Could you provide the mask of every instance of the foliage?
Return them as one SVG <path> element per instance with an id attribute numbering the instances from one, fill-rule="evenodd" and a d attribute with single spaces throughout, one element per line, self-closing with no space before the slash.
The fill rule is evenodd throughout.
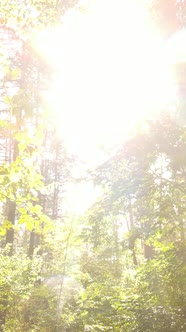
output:
<path id="1" fill-rule="evenodd" d="M 0 252 L 0 264 L 1 268 L 0 273 L 0 311 L 1 331 L 5 324 L 3 331 L 21 331 L 19 324 L 21 320 L 21 309 L 25 302 L 30 298 L 34 288 L 35 284 L 38 280 L 41 268 L 42 261 L 41 257 L 35 255 L 33 260 L 31 260 L 24 254 L 18 253 L 10 258 L 7 254 L 10 248 L 7 248 Z"/>
<path id="2" fill-rule="evenodd" d="M 61 13 L 77 1 L 9 1 L 1 0 L 0 21 L 4 50 L 1 55 L 2 69 L 2 102 L 0 112 L 0 196 L 1 203 L 0 226 L 1 245 L 0 264 L 0 331 L 7 332 L 65 332 L 102 331 L 171 332 L 184 331 L 185 325 L 186 272 L 185 267 L 185 225 L 186 135 L 185 128 L 168 112 L 149 122 L 122 145 L 115 155 L 89 174 L 96 185 L 100 186 L 102 193 L 96 202 L 79 220 L 69 215 L 64 217 L 61 204 L 65 191 L 65 184 L 70 176 L 70 168 L 72 160 L 65 151 L 63 144 L 56 135 L 52 120 L 46 114 L 40 92 L 50 78 L 52 70 L 33 49 L 28 37 L 29 33 L 48 25 L 57 24 L 61 19 Z M 176 19 L 173 23 L 166 21 L 166 34 L 185 24 L 184 1 L 154 1 L 161 23 L 167 12 Z"/>
<path id="3" fill-rule="evenodd" d="M 63 312 L 64 331 L 134 331 L 138 332 L 161 331 L 184 331 L 185 327 L 185 231 L 185 169 L 186 165 L 185 154 L 185 129 L 177 124 L 176 120 L 165 113 L 155 121 L 149 123 L 144 131 L 138 133 L 125 143 L 120 151 L 108 161 L 93 172 L 95 182 L 103 187 L 103 194 L 98 201 L 87 213 L 81 235 L 84 244 L 81 260 L 81 272 L 80 279 L 85 288 L 80 298 L 66 305 Z"/>
<path id="4" fill-rule="evenodd" d="M 50 77 L 52 70 L 32 47 L 30 37 L 35 30 L 50 25 L 57 25 L 61 20 L 61 13 L 76 2 L 62 1 L 2 1 L 0 11 L 0 36 L 2 47 L 2 53 L 0 59 L 2 68 L 1 75 L 0 136 L 0 191 L 1 207 L 0 230 L 2 252 L 0 256 L 1 275 L 0 282 L 1 291 L 0 300 L 0 331 L 52 331 L 54 327 L 54 318 L 56 314 L 56 295 L 48 291 L 46 287 L 37 285 L 47 274 L 54 273 L 54 261 L 51 269 L 41 273 L 47 266 L 45 251 L 48 239 L 53 231 L 52 219 L 61 218 L 61 200 L 64 194 L 65 184 L 69 178 L 72 158 L 67 155 L 62 142 L 56 135 L 54 124 L 44 108 L 41 96 Z M 65 258 L 61 258 L 61 267 L 66 264 Z M 68 241 L 64 238 L 64 247 L 68 247 Z M 33 250 L 37 247 L 38 257 Z"/>

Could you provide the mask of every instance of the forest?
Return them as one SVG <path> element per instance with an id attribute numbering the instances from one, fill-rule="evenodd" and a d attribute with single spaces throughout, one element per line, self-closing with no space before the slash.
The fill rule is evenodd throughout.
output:
<path id="1" fill-rule="evenodd" d="M 146 119 L 125 139 L 109 151 L 108 147 L 103 161 L 93 165 L 82 166 L 77 154 L 70 152 L 56 129 L 58 118 L 54 116 L 51 106 L 46 101 L 46 96 L 50 94 L 51 83 L 56 73 L 56 68 L 33 45 L 31 37 L 39 31 L 62 25 L 62 18 L 71 10 L 78 7 L 83 13 L 87 10 L 85 5 L 76 0 L 0 0 L 0 183 L 0 332 L 97 332 L 101 331 L 136 332 L 184 332 L 186 328 L 186 131 L 186 53 L 173 67 L 177 95 L 176 100 Z M 163 42 L 175 34 L 186 29 L 186 0 L 152 0 L 144 5 Z M 96 192 L 96 197 L 83 213 L 75 214 L 65 207 L 70 186 L 80 186 L 89 182 Z M 86 171 L 77 176 L 75 171 L 83 166 Z"/>

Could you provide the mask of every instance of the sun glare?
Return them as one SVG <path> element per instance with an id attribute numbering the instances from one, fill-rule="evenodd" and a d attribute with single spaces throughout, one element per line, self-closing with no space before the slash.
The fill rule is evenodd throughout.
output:
<path id="1" fill-rule="evenodd" d="M 33 38 L 33 44 L 36 49 L 55 69 L 56 74 L 51 86 L 51 92 L 44 95 L 43 97 L 53 111 L 58 121 L 58 130 L 64 138 L 69 148 L 74 152 L 81 155 L 85 159 L 97 159 L 96 154 L 100 145 L 108 147 L 121 142 L 141 119 L 147 117 L 150 113 L 160 109 L 170 98 L 173 93 L 168 65 L 162 54 L 163 50 L 162 41 L 152 31 L 144 9 L 137 0 L 124 1 L 120 0 L 89 0 L 68 11 L 63 18 L 62 26 L 57 28 L 49 28 L 37 33 Z"/>

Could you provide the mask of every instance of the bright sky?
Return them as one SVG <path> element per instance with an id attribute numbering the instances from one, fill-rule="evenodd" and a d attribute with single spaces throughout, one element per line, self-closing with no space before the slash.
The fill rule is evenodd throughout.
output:
<path id="1" fill-rule="evenodd" d="M 43 100 L 47 103 L 57 119 L 59 134 L 64 138 L 68 149 L 77 155 L 92 167 L 103 160 L 105 153 L 98 147 L 103 146 L 107 149 L 116 144 L 121 144 L 134 128 L 138 122 L 158 111 L 167 103 L 175 99 L 175 88 L 172 82 L 169 57 L 172 49 L 171 41 L 166 47 L 160 37 L 154 31 L 143 6 L 143 0 L 85 0 L 79 2 L 76 8 L 70 9 L 62 19 L 62 27 L 46 29 L 36 34 L 33 39 L 34 48 L 55 68 L 56 73 L 48 91 L 43 96 Z M 94 201 L 97 194 L 94 190 L 91 183 L 72 186 L 69 190 L 69 209 L 77 213 L 81 213 Z"/>
<path id="2" fill-rule="evenodd" d="M 50 107 L 58 117 L 58 130 L 65 139 L 67 146 L 85 160 L 92 162 L 99 159 L 101 155 L 98 149 L 100 145 L 108 147 L 116 143 L 120 143 L 134 127 L 138 120 L 161 108 L 174 93 L 171 83 L 169 70 L 165 59 L 162 55 L 162 41 L 153 32 L 144 9 L 141 5 L 144 1 L 132 0 L 128 1 L 118 0 L 87 0 L 79 3 L 75 8 L 69 10 L 63 18 L 63 26 L 57 29 L 47 29 L 37 34 L 34 42 L 37 49 L 56 69 L 56 76 L 51 87 L 53 92 L 44 94 L 44 98 L 49 103 Z"/>

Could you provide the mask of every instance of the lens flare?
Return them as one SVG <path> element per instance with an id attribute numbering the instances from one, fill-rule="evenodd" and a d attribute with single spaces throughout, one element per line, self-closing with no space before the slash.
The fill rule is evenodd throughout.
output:
<path id="1" fill-rule="evenodd" d="M 58 130 L 64 138 L 69 148 L 88 160 L 97 158 L 97 146 L 110 146 L 122 142 L 131 130 L 135 127 L 136 123 L 158 110 L 169 101 L 173 93 L 173 88 L 171 82 L 169 67 L 163 54 L 163 47 L 161 39 L 152 32 L 145 10 L 137 0 L 126 1 L 118 0 L 93 0 L 88 2 L 84 11 L 80 5 L 70 11 L 63 17 L 62 27 L 48 28 L 36 34 L 33 39 L 33 44 L 36 49 L 56 70 L 56 74 L 51 86 L 51 92 L 44 95 L 45 100 L 53 111 L 58 121 Z"/>

